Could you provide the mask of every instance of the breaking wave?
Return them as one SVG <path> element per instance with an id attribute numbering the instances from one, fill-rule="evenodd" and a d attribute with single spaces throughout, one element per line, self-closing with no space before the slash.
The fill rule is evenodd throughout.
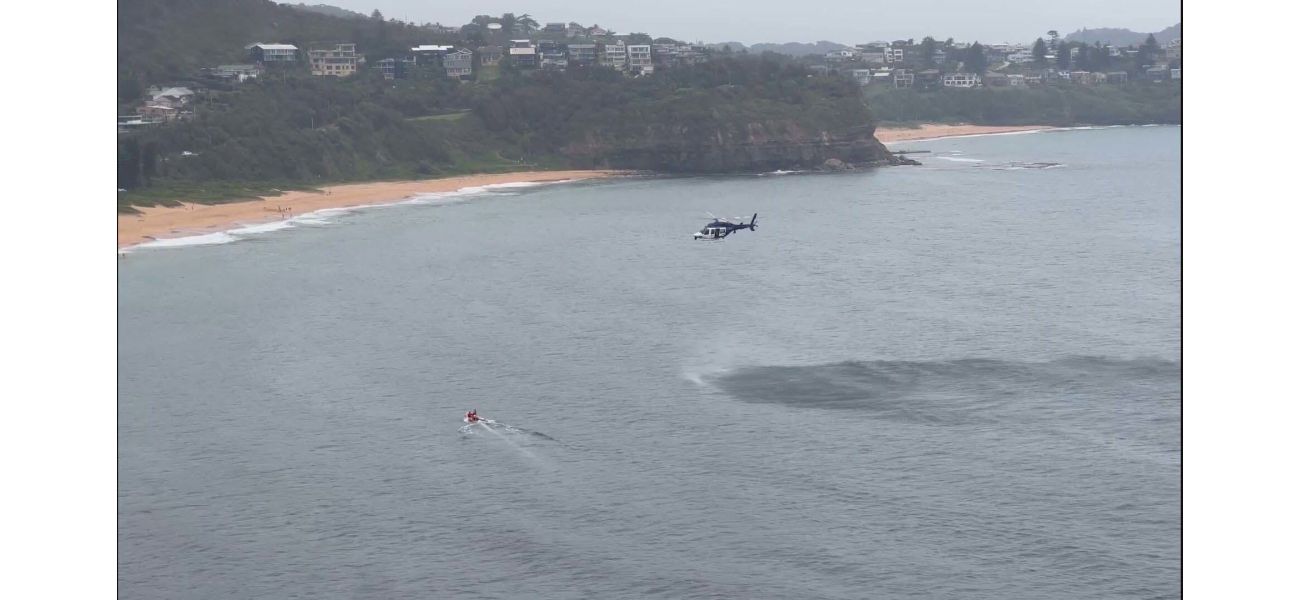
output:
<path id="1" fill-rule="evenodd" d="M 1061 163 L 1049 162 L 1029 162 L 1014 161 L 1010 162 L 982 165 L 977 166 L 993 170 L 1015 170 L 1038 169 L 1048 169 L 1062 167 L 1065 166 Z"/>

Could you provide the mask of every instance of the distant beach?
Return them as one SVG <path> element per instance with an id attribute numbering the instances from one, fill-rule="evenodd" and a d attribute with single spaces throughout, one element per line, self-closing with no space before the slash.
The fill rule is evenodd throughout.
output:
<path id="1" fill-rule="evenodd" d="M 181 205 L 169 207 L 136 207 L 140 214 L 118 214 L 118 249 L 160 239 L 212 234 L 242 226 L 255 225 L 301 216 L 319 210 L 391 203 L 422 194 L 451 192 L 473 187 L 517 183 L 541 183 L 613 177 L 629 173 L 625 171 L 605 170 L 570 170 L 566 171 L 539 171 L 473 175 L 423 180 L 361 183 L 327 186 L 311 191 L 290 191 L 278 196 L 265 197 L 254 200 L 215 204 L 188 203 L 181 199 Z"/>
<path id="2" fill-rule="evenodd" d="M 876 130 L 875 135 L 877 139 L 886 144 L 896 142 L 970 135 L 986 135 L 990 134 L 1053 129 L 1053 126 L 1043 125 L 1001 126 L 993 126 L 958 124 L 932 124 L 926 123 L 916 128 L 894 127 L 881 127 Z"/>

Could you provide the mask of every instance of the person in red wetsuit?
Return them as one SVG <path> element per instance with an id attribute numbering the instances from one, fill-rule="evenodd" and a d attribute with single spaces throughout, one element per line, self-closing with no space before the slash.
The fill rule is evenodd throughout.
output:
<path id="1" fill-rule="evenodd" d="M 477 415 L 476 409 L 470 411 L 466 413 L 466 418 L 471 424 L 480 420 L 480 419 Z"/>

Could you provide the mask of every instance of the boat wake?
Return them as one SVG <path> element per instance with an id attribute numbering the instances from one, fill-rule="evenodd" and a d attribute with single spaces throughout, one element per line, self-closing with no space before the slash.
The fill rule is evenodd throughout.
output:
<path id="1" fill-rule="evenodd" d="M 563 444 L 558 439 L 541 432 L 534 431 L 489 419 L 480 419 L 479 421 L 468 423 L 459 428 L 459 432 L 468 436 L 488 434 L 505 435 L 523 435 Z"/>

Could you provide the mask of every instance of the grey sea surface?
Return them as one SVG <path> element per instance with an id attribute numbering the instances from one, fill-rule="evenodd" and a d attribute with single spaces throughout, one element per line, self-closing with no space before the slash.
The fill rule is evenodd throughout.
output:
<path id="1" fill-rule="evenodd" d="M 1180 127 L 1130 127 L 908 142 L 925 165 L 846 173 L 633 179 L 479 190 L 391 206 L 313 215 L 277 232 L 263 227 L 185 247 L 138 249 L 119 263 L 119 592 L 122 598 L 1172 598 L 1181 596 Z M 730 217 L 758 213 L 758 228 L 716 243 L 691 241 L 707 212 Z M 466 427 L 460 418 L 472 407 L 498 423 Z"/>

